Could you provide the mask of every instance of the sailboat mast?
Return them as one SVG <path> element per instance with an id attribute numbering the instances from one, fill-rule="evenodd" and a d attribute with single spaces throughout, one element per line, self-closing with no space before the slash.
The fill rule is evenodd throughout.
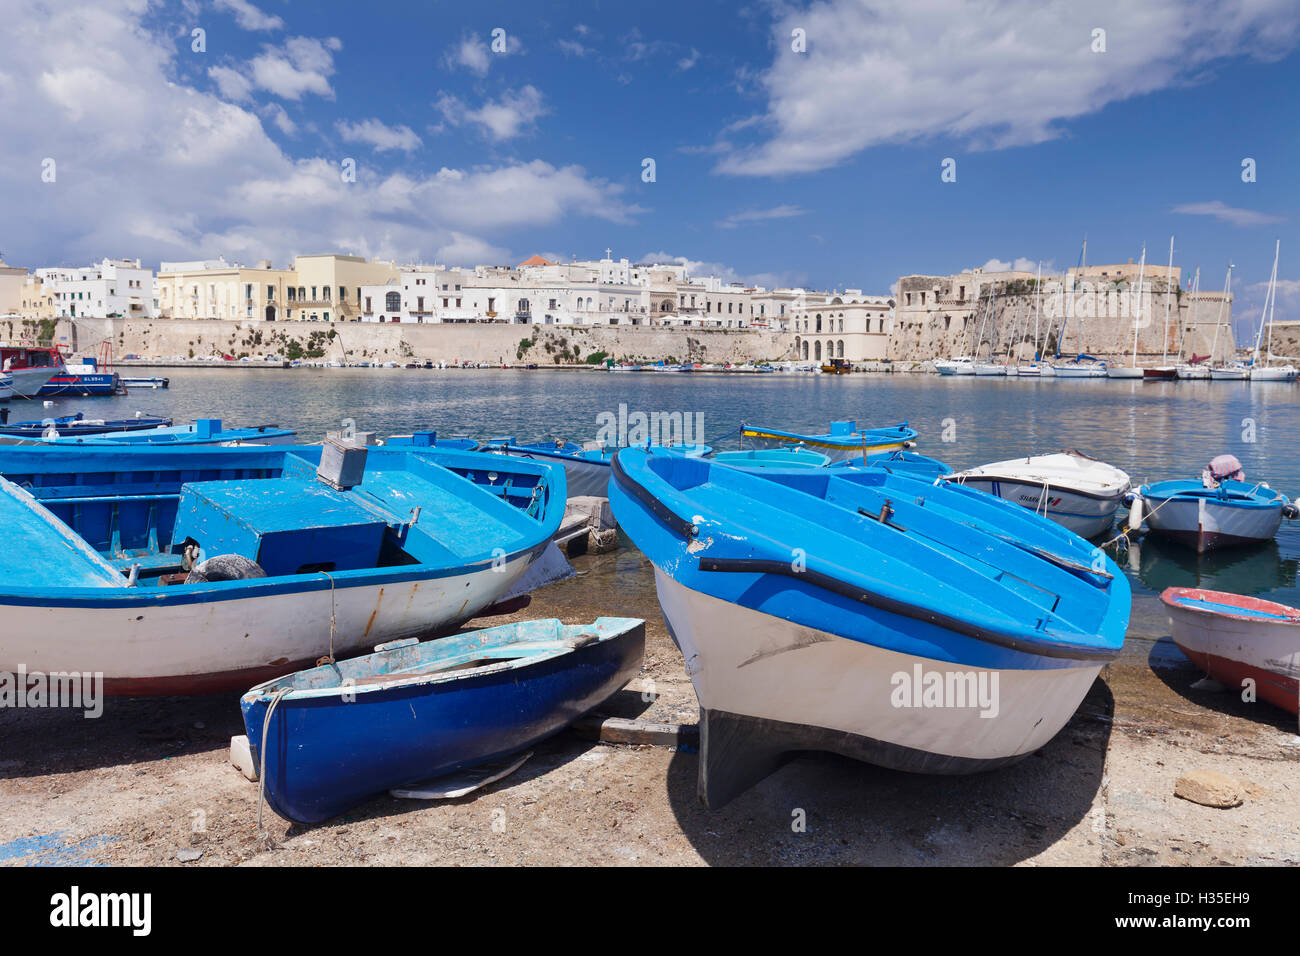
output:
<path id="1" fill-rule="evenodd" d="M 1143 245 L 1141 255 L 1137 285 L 1137 304 L 1134 310 L 1133 322 L 1134 326 L 1133 347 L 1133 368 L 1137 367 L 1136 360 L 1142 301 L 1142 291 L 1144 276 L 1145 252 L 1145 245 Z"/>
<path id="2" fill-rule="evenodd" d="M 1257 367 L 1259 358 L 1260 347 L 1264 326 L 1269 317 L 1270 304 L 1275 294 L 1275 286 L 1280 248 L 1280 240 L 1277 240 L 1275 248 L 1275 257 L 1270 277 L 1269 284 L 1257 334 L 1252 365 Z M 1270 358 L 1271 356 L 1271 325 L 1270 327 Z"/>
<path id="3" fill-rule="evenodd" d="M 1173 264 L 1174 236 L 1171 235 L 1169 258 L 1169 266 L 1166 279 L 1166 309 L 1164 321 L 1164 332 L 1163 343 L 1162 364 L 1167 364 L 1169 320 L 1172 291 L 1171 284 L 1173 280 L 1173 274 L 1172 270 Z"/>
<path id="4" fill-rule="evenodd" d="M 1216 320 L 1215 333 L 1212 343 L 1210 355 L 1210 360 L 1213 364 L 1215 352 L 1217 351 L 1217 341 L 1220 330 L 1223 324 L 1223 314 L 1225 306 L 1230 294 L 1231 273 L 1234 266 L 1230 263 L 1225 281 L 1224 296 L 1221 302 L 1219 313 Z"/>
<path id="5" fill-rule="evenodd" d="M 1041 309 L 1042 291 L 1041 279 L 1042 275 L 1042 265 L 1040 260 L 1038 264 L 1036 284 L 1035 311 L 1035 329 L 1034 342 L 1035 346 L 1034 361 L 1037 362 L 1041 360 L 1041 349 L 1039 341 L 1039 318 Z"/>

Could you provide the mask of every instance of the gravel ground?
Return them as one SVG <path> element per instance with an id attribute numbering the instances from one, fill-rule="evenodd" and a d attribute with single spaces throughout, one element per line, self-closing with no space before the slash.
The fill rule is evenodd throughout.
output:
<path id="1" fill-rule="evenodd" d="M 697 754 L 690 748 L 604 745 L 565 733 L 541 745 L 517 773 L 466 798 L 438 803 L 378 798 L 332 821 L 313 826 L 292 825 L 266 810 L 266 834 L 257 829 L 257 788 L 228 764 L 228 738 L 243 731 L 237 700 L 230 696 L 111 700 L 99 721 L 60 711 L 0 710 L 0 865 L 76 863 L 161 865 L 514 864 L 912 864 L 1139 865 L 1300 863 L 1300 740 L 1294 719 L 1264 704 L 1242 704 L 1232 695 L 1192 689 L 1200 675 L 1165 641 L 1132 649 L 1103 672 L 1074 718 L 1047 747 L 1013 767 L 969 777 L 926 777 L 892 772 L 829 755 L 801 756 L 720 811 L 704 811 L 695 797 Z M 695 722 L 695 695 L 660 617 L 644 559 L 632 549 L 577 559 L 580 575 L 538 592 L 524 615 L 586 622 L 604 613 L 647 619 L 647 653 L 640 681 L 658 694 L 651 703 L 632 691 L 622 691 L 609 712 L 667 722 Z M 1247 799 L 1232 810 L 1211 809 L 1173 796 L 1176 777 L 1193 769 L 1221 770 L 1243 782 Z"/>

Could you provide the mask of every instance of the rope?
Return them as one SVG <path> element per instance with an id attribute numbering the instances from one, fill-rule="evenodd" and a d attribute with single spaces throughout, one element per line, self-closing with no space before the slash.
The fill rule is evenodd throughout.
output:
<path id="1" fill-rule="evenodd" d="M 264 832 L 262 817 L 266 776 L 266 751 L 268 732 L 272 716 L 280 701 L 286 694 L 290 692 L 290 688 L 286 687 L 279 690 L 276 694 L 268 708 L 263 727 L 260 753 L 259 788 L 259 793 L 257 819 L 257 826 L 259 833 Z"/>

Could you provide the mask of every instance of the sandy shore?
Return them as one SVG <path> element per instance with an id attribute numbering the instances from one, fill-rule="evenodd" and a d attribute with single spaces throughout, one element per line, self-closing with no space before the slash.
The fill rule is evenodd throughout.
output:
<path id="1" fill-rule="evenodd" d="M 597 744 L 566 733 L 542 745 L 515 775 L 464 799 L 435 804 L 379 798 L 337 819 L 312 827 L 290 824 L 267 811 L 268 835 L 256 832 L 257 788 L 227 763 L 229 737 L 244 731 L 235 697 L 110 700 L 99 721 L 60 711 L 0 711 L 0 864 L 81 863 L 162 865 L 511 864 L 912 864 L 1139 865 L 1300 863 L 1300 743 L 1294 719 L 1272 708 L 1190 686 L 1202 676 L 1166 641 L 1131 646 L 1104 672 L 1073 719 L 1047 747 L 1014 767 L 970 777 L 914 777 L 826 755 L 803 755 L 720 811 L 706 811 L 695 800 L 697 754 L 689 750 Z M 624 691 L 611 706 L 621 714 L 668 722 L 694 722 L 695 699 L 681 659 L 662 625 L 645 561 L 635 550 L 577 559 L 579 576 L 538 592 L 524 616 L 586 621 L 606 613 L 647 619 L 647 653 L 641 681 L 654 683 L 655 700 Z M 1246 784 L 1246 800 L 1234 809 L 1212 809 L 1173 796 L 1176 777 L 1194 769 L 1221 770 Z M 197 862 L 181 864 L 179 850 L 203 851 Z"/>

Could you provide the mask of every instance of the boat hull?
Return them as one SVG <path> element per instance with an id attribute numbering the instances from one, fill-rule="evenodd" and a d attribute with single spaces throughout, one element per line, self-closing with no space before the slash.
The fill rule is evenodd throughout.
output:
<path id="1" fill-rule="evenodd" d="M 1283 505 L 1280 501 L 1273 507 L 1243 507 L 1217 503 L 1205 497 L 1185 499 L 1143 495 L 1145 518 L 1151 532 L 1191 548 L 1201 553 L 1219 548 L 1244 546 L 1274 539 L 1281 522 Z"/>
<path id="2" fill-rule="evenodd" d="M 39 368 L 15 369 L 4 373 L 12 379 L 10 387 L 13 395 L 24 397 L 35 397 L 50 379 L 57 375 L 65 373 L 62 367 L 41 367 Z"/>
<path id="3" fill-rule="evenodd" d="M 349 695 L 285 697 L 266 718 L 273 698 L 269 693 L 247 694 L 241 703 L 254 763 L 260 763 L 263 729 L 267 733 L 265 785 L 268 804 L 283 817 L 307 824 L 327 819 L 388 790 L 482 764 L 529 747 L 558 732 L 616 692 L 639 672 L 644 652 L 644 624 L 640 622 L 618 634 L 518 668 L 494 668 L 483 674 L 355 691 Z"/>
<path id="4" fill-rule="evenodd" d="M 1056 377 L 1065 378 L 1107 378 L 1107 372 L 1105 368 L 1101 367 L 1071 366 L 1053 366 L 1053 373 Z"/>
<path id="5" fill-rule="evenodd" d="M 896 652 L 870 642 L 870 633 L 854 641 L 693 591 L 656 567 L 659 598 L 671 636 L 680 648 L 703 712 L 699 796 L 709 808 L 720 807 L 801 750 L 825 750 L 898 770 L 939 774 L 961 774 L 996 768 L 1019 760 L 1048 742 L 1066 724 L 1100 671 L 1100 663 L 1023 670 L 970 668 L 961 664 Z M 908 706 L 899 693 L 899 675 L 914 676 L 923 674 L 996 686 L 996 715 L 981 717 L 980 707 Z"/>
<path id="6" fill-rule="evenodd" d="M 1291 382 L 1296 380 L 1298 374 L 1297 369 L 1291 366 L 1281 367 L 1263 367 L 1253 368 L 1250 372 L 1249 377 L 1252 382 L 1262 381 L 1267 382 Z"/>
<path id="7" fill-rule="evenodd" d="M 549 464 L 562 464 L 565 470 L 569 498 L 584 496 L 608 497 L 608 488 L 611 471 L 609 460 L 585 460 L 563 455 L 553 455 L 542 452 L 511 449 L 507 452 L 499 452 L 515 457 L 538 461 Z M 485 450 L 491 452 L 495 450 L 489 446 Z"/>
<path id="8" fill-rule="evenodd" d="M 486 565 L 468 573 L 439 577 L 418 577 L 409 572 L 385 581 L 333 585 L 323 573 L 306 582 L 278 583 L 270 578 L 251 595 L 227 599 L 133 597 L 129 590 L 79 602 L 16 603 L 0 598 L 0 611 L 8 622 L 0 646 L 0 671 L 15 672 L 21 664 L 29 672 L 103 674 L 104 693 L 111 696 L 143 696 L 243 691 L 253 684 L 311 665 L 323 655 L 342 657 L 387 641 L 421 635 L 462 624 L 502 598 L 541 552 L 540 547 L 507 559 L 497 571 Z M 331 646 L 331 616 L 336 633 Z"/>
<path id="9" fill-rule="evenodd" d="M 1171 619 L 1172 640 L 1189 658 L 1212 678 L 1237 691 L 1251 681 L 1259 698 L 1295 714 L 1300 710 L 1300 620 L 1254 619 L 1223 613 L 1212 613 L 1181 606 L 1171 599 L 1185 595 L 1214 599 L 1218 593 L 1186 588 L 1169 588 L 1161 595 Z M 1273 603 L 1236 595 L 1222 595 L 1244 605 L 1269 605 Z"/>
<path id="10" fill-rule="evenodd" d="M 1143 369 L 1135 367 L 1109 367 L 1106 371 L 1106 377 L 1113 379 L 1141 379 L 1145 377 Z"/>
<path id="11" fill-rule="evenodd" d="M 1114 516 L 1121 502 L 1125 488 L 1106 496 L 1094 496 L 1033 482 L 987 477 L 974 476 L 962 478 L 961 484 L 1018 504 L 1027 509 L 1043 515 L 1082 537 L 1091 538 L 1110 530 L 1114 523 Z"/>

